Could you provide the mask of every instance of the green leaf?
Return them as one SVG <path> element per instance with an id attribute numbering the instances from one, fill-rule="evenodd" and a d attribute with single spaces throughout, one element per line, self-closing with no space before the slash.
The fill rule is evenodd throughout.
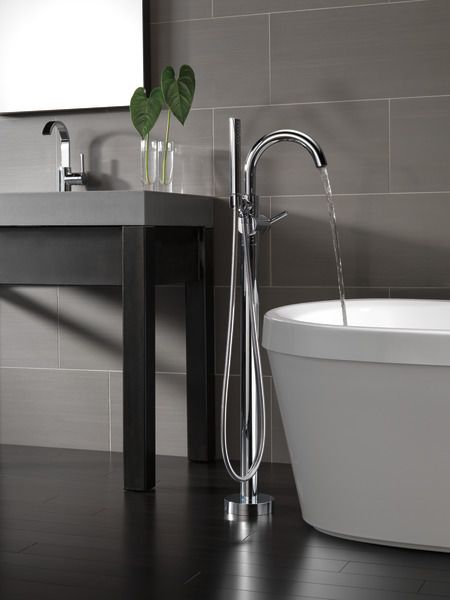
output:
<path id="1" fill-rule="evenodd" d="M 178 79 L 175 78 L 175 70 L 170 66 L 166 67 L 162 73 L 161 84 L 162 94 L 167 105 L 179 122 L 184 125 L 191 108 L 195 90 L 195 75 L 193 69 L 188 65 L 181 65 Z"/>
<path id="2" fill-rule="evenodd" d="M 131 119 L 134 126 L 143 139 L 144 139 L 154 126 L 160 114 L 164 101 L 161 88 L 157 87 L 153 89 L 147 98 L 144 88 L 140 87 L 135 90 L 130 101 L 130 109 Z"/>

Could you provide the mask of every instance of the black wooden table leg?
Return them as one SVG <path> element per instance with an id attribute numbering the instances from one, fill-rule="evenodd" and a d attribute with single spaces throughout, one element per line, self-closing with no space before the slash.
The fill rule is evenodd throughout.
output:
<path id="1" fill-rule="evenodd" d="M 186 282 L 186 339 L 187 395 L 188 455 L 191 460 L 200 461 L 207 461 L 215 459 L 214 374 L 214 326 L 213 303 L 213 263 L 212 230 L 203 228 L 199 232 L 198 244 L 199 258 L 199 281 Z"/>
<path id="2" fill-rule="evenodd" d="M 155 352 L 154 261 L 154 228 L 128 226 L 123 227 L 122 250 L 123 278 L 123 402 L 124 440 L 124 486 L 126 490 L 149 491 L 155 486 Z"/>

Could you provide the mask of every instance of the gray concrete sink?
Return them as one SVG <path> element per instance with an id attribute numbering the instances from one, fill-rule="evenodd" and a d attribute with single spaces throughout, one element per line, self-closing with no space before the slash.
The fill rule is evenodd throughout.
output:
<path id="1" fill-rule="evenodd" d="M 36 193 L 0 193 L 0 226 L 119 226 L 128 225 L 181 226 L 196 226 L 213 227 L 213 197 L 184 194 L 125 190 L 121 191 L 54 192 Z"/>

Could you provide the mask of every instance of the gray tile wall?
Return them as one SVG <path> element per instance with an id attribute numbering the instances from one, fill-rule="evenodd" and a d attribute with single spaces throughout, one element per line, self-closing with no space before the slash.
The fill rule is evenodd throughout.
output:
<path id="1" fill-rule="evenodd" d="M 217 403 L 222 380 L 229 273 L 230 216 L 226 198 L 228 191 L 227 120 L 230 115 L 242 118 L 244 152 L 256 138 L 273 129 L 292 126 L 317 138 L 326 152 L 336 203 L 348 296 L 450 298 L 450 171 L 448 164 L 450 129 L 450 40 L 448 33 L 450 2 L 441 0 L 152 0 L 152 64 L 155 75 L 168 63 L 189 63 L 196 69 L 198 84 L 194 108 L 184 127 L 175 124 L 172 133 L 180 148 L 175 184 L 178 190 L 216 195 L 215 284 Z M 0 391 L 1 441 L 121 449 L 121 349 L 120 296 L 117 289 L 47 288 L 3 288 L 0 292 Z M 265 155 L 259 166 L 258 189 L 266 215 L 289 209 L 290 215 L 263 238 L 260 265 L 261 301 L 262 312 L 280 304 L 338 297 L 324 197 L 317 173 L 305 153 L 281 144 Z M 0 117 L 0 191 L 48 190 L 55 185 L 56 140 L 42 138 L 40 132 L 45 119 L 59 116 L 67 122 L 72 136 L 74 153 L 85 151 L 91 189 L 126 189 L 138 186 L 137 140 L 126 110 Z M 185 373 L 183 289 L 174 287 L 158 290 L 157 313 L 158 451 L 169 454 L 186 454 Z M 289 457 L 268 365 L 264 360 L 269 429 L 265 460 L 288 461 Z M 236 404 L 230 413 L 232 454 L 237 455 Z M 232 363 L 231 399 L 237 401 L 238 366 L 236 351 Z M 163 136 L 163 118 L 156 127 L 155 137 Z"/>

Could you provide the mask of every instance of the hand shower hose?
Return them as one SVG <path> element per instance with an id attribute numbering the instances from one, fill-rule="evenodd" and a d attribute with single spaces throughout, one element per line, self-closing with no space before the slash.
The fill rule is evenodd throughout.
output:
<path id="1" fill-rule="evenodd" d="M 249 481 L 257 472 L 261 463 L 265 444 L 266 424 L 265 402 L 260 349 L 258 337 L 258 326 L 255 305 L 255 291 L 251 272 L 249 242 L 251 234 L 250 222 L 252 218 L 247 211 L 236 205 L 233 201 L 232 244 L 230 289 L 227 335 L 225 358 L 224 377 L 222 391 L 221 414 L 221 449 L 226 469 L 231 478 L 240 483 Z M 238 223 L 241 219 L 241 233 L 243 261 L 244 281 L 246 294 L 250 301 L 250 321 L 252 356 L 256 377 L 258 404 L 258 424 L 259 428 L 258 445 L 258 450 L 253 462 L 246 472 L 237 473 L 232 466 L 229 456 L 227 437 L 227 421 L 229 385 L 233 335 L 234 330 L 235 310 L 238 243 Z"/>

